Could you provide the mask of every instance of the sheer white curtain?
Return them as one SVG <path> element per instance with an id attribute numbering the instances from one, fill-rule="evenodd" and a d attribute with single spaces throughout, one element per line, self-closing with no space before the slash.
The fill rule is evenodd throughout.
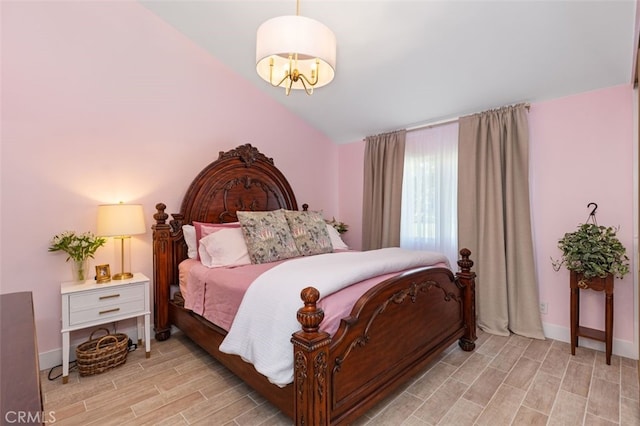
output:
<path id="1" fill-rule="evenodd" d="M 458 258 L 457 201 L 458 122 L 406 132 L 405 158 L 403 180 L 400 246 L 404 248 L 436 251 L 444 253 L 449 259 L 454 269 Z"/>

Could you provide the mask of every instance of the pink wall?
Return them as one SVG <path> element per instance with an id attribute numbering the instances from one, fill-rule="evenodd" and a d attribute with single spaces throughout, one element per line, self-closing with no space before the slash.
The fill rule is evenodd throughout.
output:
<path id="1" fill-rule="evenodd" d="M 150 220 L 157 202 L 165 202 L 170 212 L 176 212 L 188 184 L 203 167 L 217 158 L 218 152 L 249 142 L 271 157 L 289 179 L 299 200 L 338 217 L 337 148 L 326 136 L 313 129 L 135 2 L 5 2 L 2 6 L 2 144 L 1 167 L 2 199 L 0 263 L 1 292 L 33 291 L 40 353 L 61 348 L 59 282 L 72 278 L 63 254 L 46 252 L 51 236 L 65 230 L 94 231 L 98 204 L 122 201 L 142 203 Z M 132 269 L 152 276 L 151 232 L 132 240 Z M 114 271 L 119 263 L 112 242 L 98 251 L 94 264 L 109 263 Z M 87 333 L 76 333 L 75 339 L 85 340 Z"/>
<path id="2" fill-rule="evenodd" d="M 546 330 L 555 338 L 568 337 L 569 317 L 568 271 L 554 272 L 551 266 L 550 257 L 558 258 L 557 241 L 565 232 L 569 232 L 587 219 L 589 211 L 586 207 L 590 201 L 598 202 L 599 207 L 597 217 L 599 224 L 620 226 L 619 237 L 627 249 L 629 257 L 633 259 L 633 89 L 629 86 L 620 86 L 569 97 L 533 104 L 529 113 L 531 154 L 531 180 L 532 214 L 537 270 L 541 301 L 548 303 L 548 314 L 542 317 Z M 345 209 L 361 212 L 362 200 L 362 165 L 365 143 L 359 141 L 339 147 L 341 192 L 340 197 L 341 216 L 349 218 L 351 229 L 347 235 L 351 244 L 358 246 L 360 240 L 361 216 L 349 214 Z M 624 279 L 615 281 L 614 338 L 633 343 L 634 304 L 633 279 L 631 274 Z M 604 323 L 602 293 L 583 292 L 582 325 L 602 328 Z"/>
<path id="3" fill-rule="evenodd" d="M 631 86 L 619 86 L 532 105 L 529 117 L 531 142 L 531 189 L 535 248 L 541 301 L 549 302 L 549 313 L 542 318 L 545 323 L 569 327 L 569 307 L 568 271 L 554 272 L 549 257 L 557 258 L 560 252 L 556 242 L 564 233 L 574 230 L 578 223 L 584 223 L 589 214 L 588 202 L 596 202 L 599 206 L 596 217 L 600 225 L 620 226 L 619 237 L 627 249 L 629 257 L 633 260 L 633 169 L 634 165 L 633 144 L 633 91 Z M 615 281 L 614 339 L 633 341 L 634 301 L 633 277 L 631 273 L 623 279 Z M 604 323 L 602 293 L 582 292 L 582 325 L 598 328 L 602 328 Z"/>

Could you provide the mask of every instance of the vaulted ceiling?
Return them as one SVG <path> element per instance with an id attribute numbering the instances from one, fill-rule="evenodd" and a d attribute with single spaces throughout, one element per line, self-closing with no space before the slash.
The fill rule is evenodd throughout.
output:
<path id="1" fill-rule="evenodd" d="M 259 78 L 255 70 L 255 39 L 258 26 L 271 17 L 295 14 L 296 0 L 276 1 L 211 0 L 207 1 L 140 1 L 144 6 L 213 55 L 262 91 L 323 132 L 336 143 L 354 142 L 366 136 L 450 118 L 519 102 L 535 102 L 632 82 L 637 44 L 636 21 L 638 0 L 543 1 L 539 0 L 484 1 L 318 0 L 300 0 L 300 14 L 320 21 L 334 31 L 338 46 L 336 76 L 333 82 L 308 96 L 299 91 L 285 97 L 284 89 L 275 88 Z"/>

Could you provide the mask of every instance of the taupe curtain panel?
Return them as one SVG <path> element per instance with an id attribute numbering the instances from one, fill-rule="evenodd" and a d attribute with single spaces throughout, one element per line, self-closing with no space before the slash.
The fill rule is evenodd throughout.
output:
<path id="1" fill-rule="evenodd" d="M 364 167 L 363 222 L 362 229 L 363 234 L 362 243 L 363 250 L 400 246 L 400 231 L 402 187 L 406 130 L 400 130 L 395 132 L 373 136 L 366 137 Z"/>
<path id="2" fill-rule="evenodd" d="M 544 339 L 539 310 L 539 298 L 534 263 L 529 200 L 529 135 L 526 105 L 516 105 L 465 117 L 459 119 L 458 193 L 459 246 L 471 249 L 477 275 L 476 307 L 479 327 L 487 332 L 500 335 L 508 335 L 510 331 L 523 336 Z"/>

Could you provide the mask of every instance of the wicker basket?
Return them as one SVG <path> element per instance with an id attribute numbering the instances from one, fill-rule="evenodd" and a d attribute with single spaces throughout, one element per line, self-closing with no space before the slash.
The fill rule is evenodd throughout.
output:
<path id="1" fill-rule="evenodd" d="M 128 335 L 121 333 L 110 334 L 106 328 L 100 328 L 91 333 L 88 341 L 80 344 L 76 349 L 76 361 L 80 376 L 87 376 L 100 373 L 117 366 L 125 363 L 128 352 Z M 98 338 L 93 337 L 94 333 L 101 330 L 106 332 L 106 335 Z"/>

